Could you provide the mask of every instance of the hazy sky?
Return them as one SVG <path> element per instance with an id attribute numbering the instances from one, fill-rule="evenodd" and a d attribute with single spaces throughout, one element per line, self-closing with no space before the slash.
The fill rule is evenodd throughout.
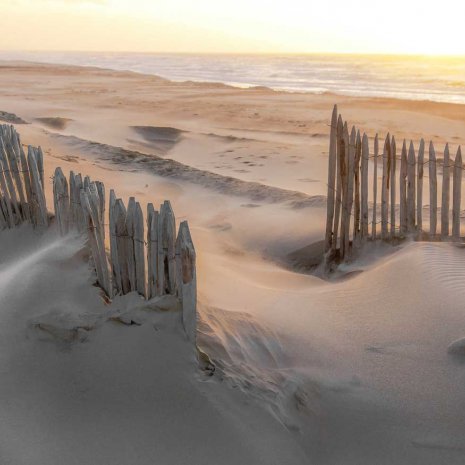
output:
<path id="1" fill-rule="evenodd" d="M 465 54 L 465 0 L 391 0 L 382 2 L 377 0 L 118 0 L 0 0 L 0 50 L 73 50 L 183 52 L 285 52 L 296 53 L 329 52 L 451 54 Z"/>

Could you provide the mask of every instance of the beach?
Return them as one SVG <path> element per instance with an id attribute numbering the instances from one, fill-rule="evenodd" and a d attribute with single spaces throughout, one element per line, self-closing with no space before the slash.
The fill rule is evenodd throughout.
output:
<path id="1" fill-rule="evenodd" d="M 367 132 L 371 140 L 377 132 L 383 140 L 388 131 L 398 139 L 434 141 L 440 159 L 445 142 L 450 142 L 453 154 L 459 144 L 465 147 L 465 105 L 444 102 L 278 91 L 265 87 L 238 88 L 219 83 L 175 82 L 152 75 L 87 67 L 0 61 L 0 121 L 15 125 L 23 144 L 40 145 L 46 155 L 45 178 L 50 187 L 55 168 L 78 171 L 102 181 L 124 199 L 134 194 L 144 205 L 170 199 L 179 221 L 188 219 L 197 253 L 200 326 L 199 345 L 221 368 L 222 376 L 215 381 L 216 402 L 229 391 L 238 392 L 258 410 L 266 411 L 250 429 L 272 422 L 262 439 L 285 437 L 281 445 L 290 457 L 286 464 L 303 463 L 304 457 L 315 464 L 462 464 L 465 456 L 464 384 L 463 360 L 451 357 L 446 350 L 453 341 L 465 337 L 465 314 L 463 308 L 465 265 L 464 249 L 448 244 L 410 242 L 397 247 L 374 243 L 363 260 L 345 266 L 342 279 L 327 280 L 309 272 L 307 264 L 319 258 L 319 247 L 312 248 L 312 257 L 299 261 L 295 252 L 323 240 L 326 214 L 327 172 L 330 115 L 335 103 L 348 121 Z M 245 449 L 262 458 L 266 445 L 255 448 L 253 444 L 243 445 Z M 60 451 L 67 439 L 64 435 L 54 457 L 66 457 Z M 16 433 L 28 438 L 38 433 L 17 429 Z M 240 408 L 232 423 L 239 429 L 241 412 Z M 4 413 L 15 419 L 14 406 Z M 240 445 L 245 437 L 237 436 L 234 444 Z M 177 463 L 168 453 L 165 463 Z M 224 419 L 227 414 L 220 408 L 218 416 Z M 78 300 L 75 288 L 70 295 Z"/>

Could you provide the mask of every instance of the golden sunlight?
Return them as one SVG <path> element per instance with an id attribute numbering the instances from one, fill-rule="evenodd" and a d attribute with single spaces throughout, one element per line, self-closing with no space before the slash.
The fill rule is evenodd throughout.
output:
<path id="1" fill-rule="evenodd" d="M 254 0 L 200 0 L 195 2 L 186 0 L 0 0 L 0 25 L 3 37 L 0 49 L 7 50 L 81 50 L 169 52 L 308 53 L 321 52 L 456 55 L 465 53 L 465 42 L 461 33 L 462 20 L 465 16 L 465 3 L 458 0 L 443 0 L 440 6 L 418 0 L 391 0 L 382 11 L 377 1 L 357 0 L 350 3 L 340 0 L 331 2 L 300 0 Z"/>

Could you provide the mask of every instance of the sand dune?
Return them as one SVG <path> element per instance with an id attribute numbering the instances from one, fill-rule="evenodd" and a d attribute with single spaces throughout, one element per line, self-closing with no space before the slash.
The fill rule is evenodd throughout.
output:
<path id="1" fill-rule="evenodd" d="M 0 107 L 32 122 L 19 128 L 24 143 L 41 144 L 46 152 L 46 178 L 48 183 L 56 165 L 90 174 L 124 198 L 136 194 L 143 205 L 170 197 L 179 218 L 189 220 L 198 256 L 199 303 L 202 318 L 201 339 L 204 349 L 219 368 L 213 376 L 203 377 L 176 331 L 174 311 L 166 320 L 143 320 L 131 301 L 121 303 L 115 314 L 127 322 L 101 322 L 95 315 L 107 315 L 83 264 L 72 260 L 74 243 L 61 247 L 48 237 L 38 244 L 21 233 L 34 262 L 25 262 L 31 270 L 28 286 L 40 299 L 16 289 L 2 296 L 5 322 L 12 323 L 16 331 L 3 330 L 2 347 L 14 347 L 14 354 L 2 350 L 0 371 L 9 370 L 0 383 L 3 398 L 19 399 L 18 403 L 2 403 L 2 455 L 13 463 L 34 457 L 36 463 L 69 463 L 78 456 L 81 463 L 91 463 L 96 450 L 103 449 L 112 463 L 153 463 L 152 452 L 167 451 L 164 463 L 283 463 L 413 465 L 464 464 L 464 369 L 462 351 L 465 328 L 463 285 L 465 249 L 438 243 L 369 244 L 362 258 L 342 268 L 332 281 L 307 273 L 321 250 L 325 213 L 328 118 L 336 97 L 331 95 L 288 94 L 260 89 L 242 90 L 220 85 L 177 83 L 132 73 L 44 65 L 8 64 L 0 76 Z M 465 108 L 459 105 L 337 97 L 340 107 L 351 121 L 373 134 L 394 131 L 399 138 L 431 135 L 436 142 L 464 143 Z M 82 323 L 86 343 L 74 342 L 67 352 L 25 337 L 24 326 L 42 319 L 45 326 L 58 320 L 66 327 Z M 132 127 L 177 128 L 183 135 L 161 158 L 144 135 L 134 133 Z M 48 131 L 34 119 L 54 112 L 59 106 L 62 117 L 73 119 L 65 133 Z M 9 277 L 15 253 L 10 237 L 2 236 L 2 269 Z M 78 278 L 64 280 L 65 292 L 57 296 L 54 282 L 62 281 L 72 267 Z M 194 456 L 186 457 L 173 441 L 181 436 Z M 45 272 L 34 259 L 34 253 L 39 251 Z M 171 356 L 174 350 L 181 355 L 177 364 Z M 88 322 L 98 328 L 85 334 Z M 152 323 L 161 325 L 162 331 L 154 332 Z M 69 427 L 69 413 L 76 428 Z M 44 84 L 53 80 L 53 90 Z"/>

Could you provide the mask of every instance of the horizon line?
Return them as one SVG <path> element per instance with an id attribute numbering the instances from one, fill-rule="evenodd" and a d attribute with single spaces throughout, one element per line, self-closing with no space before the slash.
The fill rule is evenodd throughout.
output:
<path id="1" fill-rule="evenodd" d="M 336 52 L 332 51 L 298 52 L 287 52 L 253 51 L 249 52 L 219 51 L 148 51 L 126 50 L 74 50 L 22 49 L 4 49 L 0 48 L 0 53 L 101 53 L 155 55 L 194 55 L 217 56 L 223 55 L 238 56 L 328 56 L 377 57 L 394 58 L 401 57 L 424 58 L 438 58 L 442 59 L 465 58 L 465 54 L 445 54 L 409 53 L 381 52 Z"/>

